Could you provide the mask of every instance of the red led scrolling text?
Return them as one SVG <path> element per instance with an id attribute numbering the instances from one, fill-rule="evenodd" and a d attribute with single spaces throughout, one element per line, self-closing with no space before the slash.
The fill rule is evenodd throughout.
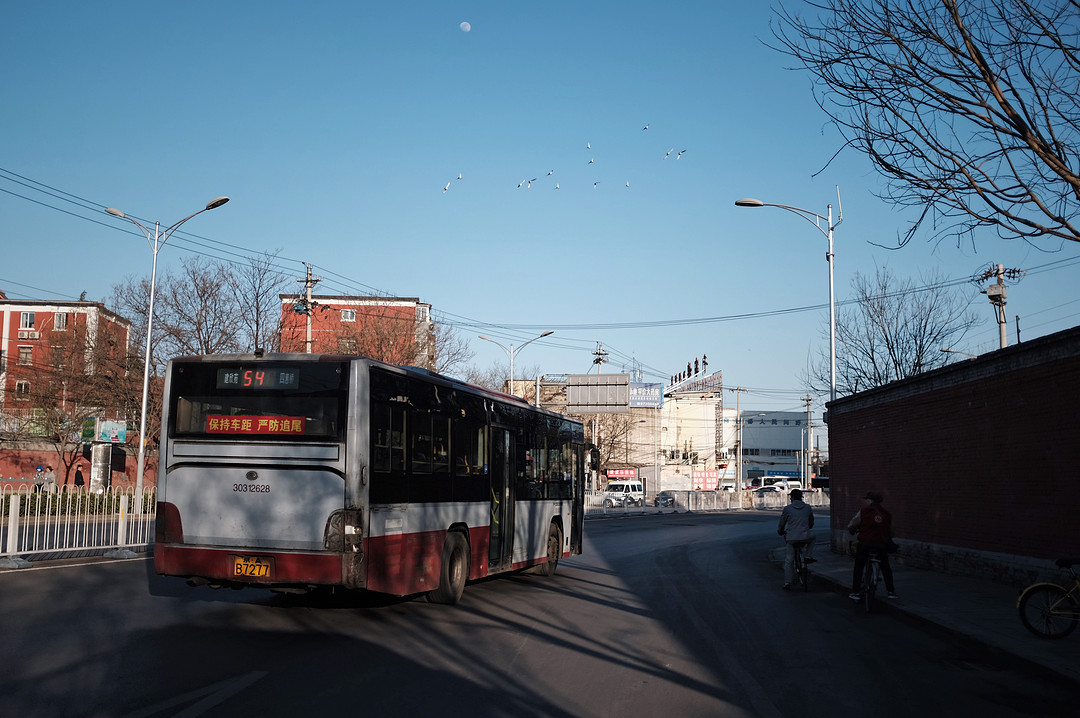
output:
<path id="1" fill-rule="evenodd" d="M 246 434 L 303 435 L 305 430 L 305 417 L 259 416 L 238 416 L 208 415 L 206 419 L 206 434 Z"/>

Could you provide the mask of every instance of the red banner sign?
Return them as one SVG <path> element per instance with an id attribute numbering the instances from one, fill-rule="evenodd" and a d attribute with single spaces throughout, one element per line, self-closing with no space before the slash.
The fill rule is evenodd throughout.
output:
<path id="1" fill-rule="evenodd" d="M 636 469 L 630 468 L 628 469 L 609 469 L 605 471 L 608 478 L 636 478 Z"/>
<path id="2" fill-rule="evenodd" d="M 246 434 L 269 435 L 304 435 L 306 417 L 262 416 L 242 416 L 208 415 L 206 419 L 206 434 Z"/>

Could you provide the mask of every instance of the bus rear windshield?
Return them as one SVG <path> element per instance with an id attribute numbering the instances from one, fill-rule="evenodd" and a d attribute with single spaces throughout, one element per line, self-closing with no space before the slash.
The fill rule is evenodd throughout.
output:
<path id="1" fill-rule="evenodd" d="M 171 420 L 168 429 L 170 438 L 194 438 L 254 441 L 281 441 L 340 440 L 344 434 L 348 383 L 348 365 L 343 363 L 303 362 L 284 363 L 254 362 L 249 364 L 203 362 L 177 364 L 173 367 L 169 414 Z"/>

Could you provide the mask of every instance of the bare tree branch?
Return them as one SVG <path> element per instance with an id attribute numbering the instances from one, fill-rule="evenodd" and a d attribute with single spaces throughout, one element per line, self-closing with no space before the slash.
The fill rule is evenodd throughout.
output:
<path id="1" fill-rule="evenodd" d="M 972 237 L 978 228 L 993 227 L 1002 238 L 1080 240 L 1076 215 L 1080 208 L 1080 9 L 1074 0 L 838 0 L 807 3 L 817 15 L 813 20 L 781 7 L 773 33 L 780 48 L 820 81 L 816 101 L 839 129 L 845 143 L 866 154 L 888 182 L 880 197 L 921 211 L 899 242 L 905 245 L 928 220 L 935 236 Z"/>

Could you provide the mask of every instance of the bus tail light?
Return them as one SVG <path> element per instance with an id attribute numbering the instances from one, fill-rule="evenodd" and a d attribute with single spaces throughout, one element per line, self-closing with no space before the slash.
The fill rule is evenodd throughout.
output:
<path id="1" fill-rule="evenodd" d="M 157 515 L 155 529 L 155 540 L 157 544 L 174 543 L 183 543 L 183 532 L 181 518 L 178 508 L 173 504 L 166 502 L 157 502 Z"/>
<path id="2" fill-rule="evenodd" d="M 359 552 L 362 540 L 362 529 L 360 512 L 356 510 L 338 510 L 333 512 L 327 521 L 324 531 L 324 548 L 331 551 L 340 552 L 344 551 Z"/>

